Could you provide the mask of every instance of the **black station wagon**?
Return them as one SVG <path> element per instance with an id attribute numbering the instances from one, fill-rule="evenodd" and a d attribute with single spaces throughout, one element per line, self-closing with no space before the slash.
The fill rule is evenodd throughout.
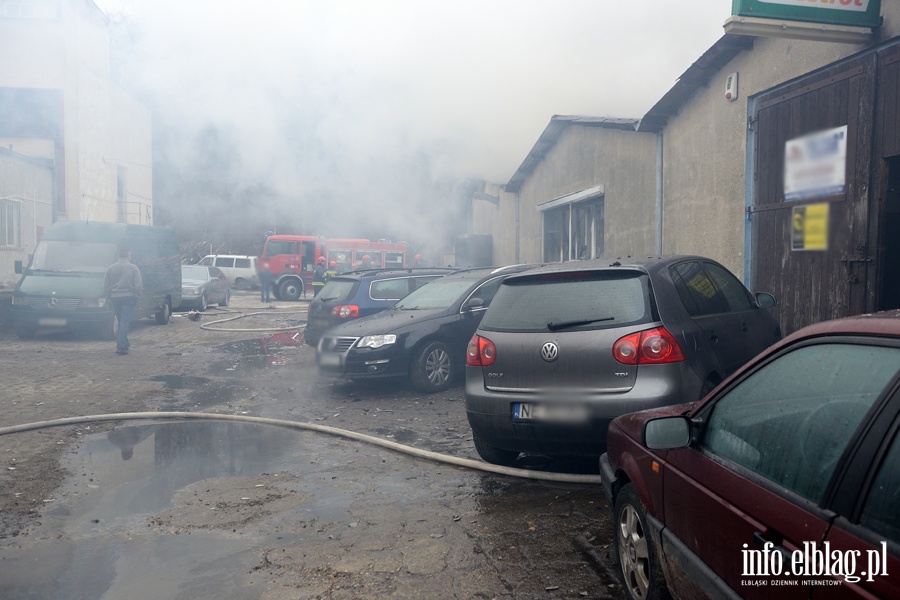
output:
<path id="1" fill-rule="evenodd" d="M 304 341 L 310 345 L 316 345 L 324 332 L 334 326 L 379 312 L 391 306 L 398 300 L 426 284 L 455 270 L 451 268 L 411 268 L 399 270 L 375 270 L 355 271 L 336 275 L 328 280 L 322 290 L 309 304 L 307 322 L 304 332 Z"/>
<path id="2" fill-rule="evenodd" d="M 430 393 L 448 389 L 465 364 L 466 346 L 503 280 L 509 275 L 529 268 L 523 265 L 506 267 L 466 269 L 443 276 L 416 290 L 386 310 L 330 329 L 321 339 L 317 348 L 319 374 L 357 380 L 377 378 L 407 378 L 419 390 Z"/>
<path id="3" fill-rule="evenodd" d="M 557 456 L 598 456 L 604 452 L 608 423 L 620 414 L 699 399 L 740 366 L 782 337 L 778 324 L 766 308 L 776 305 L 773 295 L 766 293 L 751 295 L 741 282 L 720 263 L 694 255 L 640 258 L 598 259 L 549 265 L 506 278 L 468 346 L 466 374 L 466 411 L 480 457 L 495 464 L 511 464 L 521 452 Z"/>

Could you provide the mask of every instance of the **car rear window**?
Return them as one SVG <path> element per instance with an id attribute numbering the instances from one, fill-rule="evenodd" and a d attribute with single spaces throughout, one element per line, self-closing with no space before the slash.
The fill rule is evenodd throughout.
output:
<path id="1" fill-rule="evenodd" d="M 417 289 L 394 305 L 394 309 L 408 310 L 449 308 L 454 303 L 473 286 L 474 281 L 470 279 L 446 279 L 440 278 L 427 285 Z"/>
<path id="2" fill-rule="evenodd" d="M 377 281 L 373 281 L 370 286 L 370 298 L 378 300 L 396 300 L 402 298 L 408 294 L 410 287 L 407 278 L 400 278 L 398 279 L 388 279 Z"/>
<path id="3" fill-rule="evenodd" d="M 331 279 L 325 285 L 316 298 L 321 301 L 330 301 L 335 300 L 340 301 L 344 301 L 350 298 L 353 294 L 359 281 L 351 279 Z"/>
<path id="4" fill-rule="evenodd" d="M 481 324 L 482 329 L 500 331 L 545 331 L 549 328 L 563 326 L 567 329 L 591 329 L 616 327 L 650 321 L 651 315 L 648 297 L 647 275 L 635 272 L 591 272 L 585 273 L 554 273 L 508 280 L 501 286 Z"/>

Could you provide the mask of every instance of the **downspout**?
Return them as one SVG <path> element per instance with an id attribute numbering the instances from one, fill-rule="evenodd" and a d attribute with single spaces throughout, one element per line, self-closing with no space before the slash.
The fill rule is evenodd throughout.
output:
<path id="1" fill-rule="evenodd" d="M 657 134 L 656 178 L 656 254 L 662 254 L 663 216 L 663 132 L 661 129 Z"/>
<path id="2" fill-rule="evenodd" d="M 520 199 L 519 192 L 515 192 L 515 263 L 520 265 Z"/>

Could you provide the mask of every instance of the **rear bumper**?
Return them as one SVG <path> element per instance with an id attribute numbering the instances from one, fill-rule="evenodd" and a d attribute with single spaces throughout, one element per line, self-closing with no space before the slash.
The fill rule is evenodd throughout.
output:
<path id="1" fill-rule="evenodd" d="M 481 367 L 466 367 L 466 414 L 473 432 L 492 446 L 506 450 L 560 456 L 599 456 L 605 452 L 608 426 L 613 419 L 623 414 L 687 401 L 684 390 L 695 385 L 695 377 L 686 363 L 678 363 L 657 371 L 653 377 L 637 378 L 635 385 L 629 392 L 603 394 L 599 393 L 572 397 L 549 392 L 541 396 L 510 392 L 496 392 L 485 390 Z M 583 420 L 564 423 L 533 420 L 526 421 L 514 419 L 513 408 L 515 403 L 572 404 L 587 405 L 587 416 Z"/>

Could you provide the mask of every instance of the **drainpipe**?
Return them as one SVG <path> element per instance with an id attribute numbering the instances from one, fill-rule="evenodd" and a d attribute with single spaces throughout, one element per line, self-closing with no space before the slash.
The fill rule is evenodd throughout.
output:
<path id="1" fill-rule="evenodd" d="M 659 131 L 657 135 L 656 177 L 656 254 L 662 254 L 663 216 L 663 131 Z"/>
<path id="2" fill-rule="evenodd" d="M 518 264 L 521 262 L 520 257 L 520 199 L 519 194 L 517 191 L 515 194 L 515 263 Z"/>

